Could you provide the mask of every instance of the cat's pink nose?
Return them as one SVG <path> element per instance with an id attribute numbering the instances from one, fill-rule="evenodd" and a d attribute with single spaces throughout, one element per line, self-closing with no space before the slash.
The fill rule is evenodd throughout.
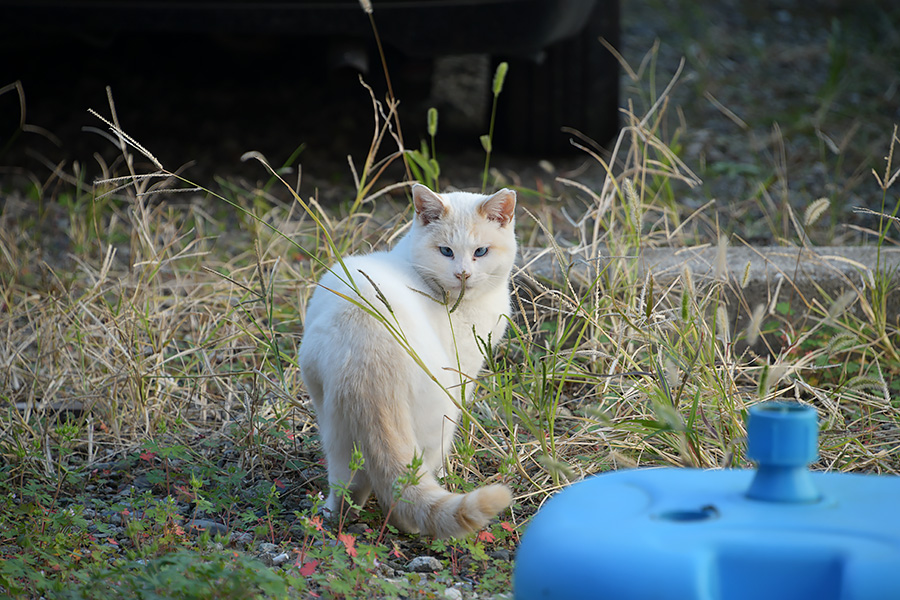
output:
<path id="1" fill-rule="evenodd" d="M 459 272 L 455 273 L 455 277 L 463 281 L 467 280 L 469 278 L 470 274 L 470 273 L 463 271 L 464 272 Z"/>

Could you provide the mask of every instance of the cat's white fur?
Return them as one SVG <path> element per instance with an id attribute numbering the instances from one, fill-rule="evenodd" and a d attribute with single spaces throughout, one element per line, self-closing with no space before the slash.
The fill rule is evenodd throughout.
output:
<path id="1" fill-rule="evenodd" d="M 409 532 L 423 532 L 436 537 L 457 537 L 479 529 L 512 501 L 509 488 L 495 483 L 466 494 L 453 494 L 442 488 L 434 476 L 449 455 L 458 418 L 461 389 L 470 397 L 474 386 L 471 381 L 483 367 L 484 359 L 475 336 L 495 344 L 503 337 L 510 309 L 509 280 L 516 251 L 514 231 L 515 192 L 504 189 L 490 196 L 461 192 L 437 194 L 419 184 L 412 189 L 416 214 L 409 232 L 390 250 L 342 259 L 357 289 L 348 284 L 343 268 L 337 264 L 321 280 L 307 308 L 304 335 L 299 353 L 302 376 L 314 405 L 327 462 L 330 490 L 325 509 L 335 512 L 341 509 L 340 485 L 349 482 L 352 502 L 361 506 L 373 491 L 394 524 Z M 395 484 L 415 455 L 423 457 L 420 484 L 406 488 L 399 502 L 394 495 Z M 349 464 L 354 444 L 362 451 L 365 467 L 351 478 Z M 396 330 L 394 334 L 366 310 L 377 310 Z M 411 355 L 405 344 L 413 351 L 427 371 Z M 456 304 L 465 280 L 462 300 Z M 405 342 L 396 340 L 397 330 Z"/>

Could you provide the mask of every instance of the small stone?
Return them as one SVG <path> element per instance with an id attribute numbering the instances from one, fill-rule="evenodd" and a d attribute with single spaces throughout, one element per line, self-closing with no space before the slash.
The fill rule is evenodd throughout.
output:
<path id="1" fill-rule="evenodd" d="M 449 587 L 444 590 L 443 595 L 446 600 L 462 600 L 463 596 L 462 592 L 458 589 L 454 587 Z"/>
<path id="2" fill-rule="evenodd" d="M 245 549 L 253 540 L 253 535 L 247 532 L 234 531 L 230 533 L 229 539 L 230 543 L 236 547 L 241 549 Z"/>
<path id="3" fill-rule="evenodd" d="M 262 542 L 257 547 L 258 551 L 262 553 L 273 554 L 278 553 L 280 549 L 278 545 L 272 543 L 266 542 Z"/>
<path id="4" fill-rule="evenodd" d="M 134 479 L 131 484 L 138 492 L 151 489 L 153 486 L 146 475 L 140 475 Z"/>
<path id="5" fill-rule="evenodd" d="M 125 532 L 125 528 L 121 526 L 113 525 L 107 525 L 105 529 L 106 529 L 108 536 L 113 537 L 117 537 L 123 535 Z"/>
<path id="6" fill-rule="evenodd" d="M 412 559 L 406 566 L 407 571 L 419 573 L 428 573 L 442 570 L 443 567 L 439 560 L 430 556 L 420 556 Z"/>
<path id="7" fill-rule="evenodd" d="M 202 519 L 192 519 L 185 524 L 185 529 L 190 532 L 199 535 L 204 532 L 207 532 L 210 536 L 225 535 L 228 533 L 228 529 L 226 525 L 213 521 Z"/>
<path id="8" fill-rule="evenodd" d="M 277 566 L 287 561 L 289 557 L 278 545 L 266 542 L 262 542 L 257 545 L 258 554 L 257 558 L 265 565 L 271 567 Z"/>
<path id="9" fill-rule="evenodd" d="M 510 554 L 509 550 L 501 548 L 490 553 L 489 557 L 496 560 L 509 561 L 510 559 Z"/>
<path id="10" fill-rule="evenodd" d="M 366 534 L 370 529 L 365 523 L 354 523 L 347 528 L 347 532 L 358 536 L 362 536 Z"/>

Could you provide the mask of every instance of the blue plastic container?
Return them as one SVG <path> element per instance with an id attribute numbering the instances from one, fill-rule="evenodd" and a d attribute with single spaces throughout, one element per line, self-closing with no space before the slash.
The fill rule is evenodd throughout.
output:
<path id="1" fill-rule="evenodd" d="M 551 499 L 532 521 L 518 550 L 514 586 L 516 600 L 558 599 L 671 600 L 900 600 L 900 477 L 810 472 L 808 466 L 817 456 L 817 425 L 815 409 L 792 403 L 765 403 L 751 408 L 748 424 L 748 454 L 758 465 L 757 470 L 637 469 L 599 475 L 570 486 Z"/>

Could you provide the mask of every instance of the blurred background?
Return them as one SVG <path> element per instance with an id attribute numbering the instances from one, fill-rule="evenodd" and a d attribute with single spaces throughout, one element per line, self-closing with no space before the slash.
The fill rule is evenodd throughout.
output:
<path id="1" fill-rule="evenodd" d="M 493 75 L 500 60 L 511 66 L 498 102 L 494 147 L 497 167 L 527 187 L 551 166 L 559 172 L 576 173 L 586 158 L 569 141 L 587 137 L 606 149 L 627 119 L 620 106 L 642 118 L 665 89 L 668 105 L 662 126 L 679 155 L 705 182 L 701 189 L 684 192 L 688 207 L 716 198 L 734 207 L 756 194 L 760 184 L 788 186 L 799 207 L 819 197 L 831 198 L 835 223 L 848 214 L 846 207 L 871 202 L 870 169 L 882 170 L 894 124 L 900 121 L 900 6 L 891 0 L 739 2 L 735 0 L 549 1 L 542 0 L 442 1 L 375 1 L 373 14 L 400 110 L 405 147 L 416 148 L 427 138 L 426 112 L 438 108 L 437 152 L 445 175 L 459 187 L 477 183 L 484 152 L 478 138 L 489 131 Z M 0 161 L 5 179 L 27 173 L 41 181 L 57 166 L 77 161 L 90 172 L 98 171 L 98 158 L 111 163 L 120 152 L 102 134 L 108 128 L 87 109 L 111 117 L 105 86 L 111 88 L 121 126 L 172 170 L 186 167 L 194 177 L 263 175 L 255 165 L 242 164 L 239 157 L 248 150 L 261 151 L 274 165 L 301 164 L 312 187 L 322 189 L 351 182 L 346 157 L 366 154 L 374 126 L 371 95 L 359 82 L 360 75 L 383 100 L 387 86 L 369 18 L 357 2 L 165 2 L 0 0 L 0 88 Z"/>

